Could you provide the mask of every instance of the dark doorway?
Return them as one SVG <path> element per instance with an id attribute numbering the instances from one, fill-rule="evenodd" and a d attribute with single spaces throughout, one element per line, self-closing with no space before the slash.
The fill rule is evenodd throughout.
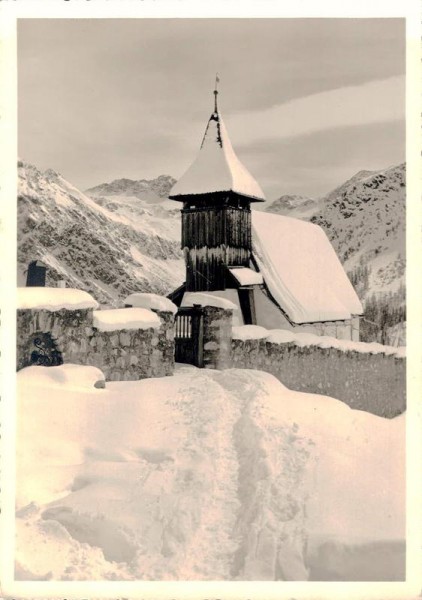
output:
<path id="1" fill-rule="evenodd" d="M 204 325 L 203 323 L 204 317 L 202 308 L 198 306 L 192 307 L 184 307 L 179 309 L 176 315 L 175 326 L 175 362 L 191 364 L 199 368 L 203 368 L 203 337 Z"/>
<path id="2" fill-rule="evenodd" d="M 38 260 L 34 260 L 28 265 L 27 274 L 26 287 L 45 287 L 46 283 L 46 274 L 47 268 L 45 264 Z"/>

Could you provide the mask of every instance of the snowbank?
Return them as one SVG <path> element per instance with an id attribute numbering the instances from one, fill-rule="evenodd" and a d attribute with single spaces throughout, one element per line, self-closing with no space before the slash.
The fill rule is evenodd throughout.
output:
<path id="1" fill-rule="evenodd" d="M 331 244 L 323 230 L 314 224 L 289 217 L 256 211 L 252 211 L 253 243 L 253 255 L 266 284 L 275 300 L 294 323 L 304 323 L 350 319 L 352 315 L 363 314 L 363 308 Z"/>
<path id="2" fill-rule="evenodd" d="M 58 311 L 62 309 L 74 310 L 81 309 L 96 309 L 100 305 L 86 292 L 81 290 L 68 288 L 30 287 L 25 287 L 17 289 L 17 309 L 34 309 L 39 310 L 43 309 L 53 311 Z"/>
<path id="3" fill-rule="evenodd" d="M 124 300 L 125 304 L 130 305 L 134 307 L 140 307 L 149 309 L 153 310 L 166 311 L 170 312 L 174 315 L 177 311 L 177 306 L 166 297 L 151 293 L 132 293 Z"/>
<path id="4" fill-rule="evenodd" d="M 406 355 L 406 347 L 396 347 L 383 345 L 378 343 L 354 342 L 350 340 L 343 340 L 328 336 L 319 336 L 314 334 L 302 332 L 297 333 L 290 330 L 274 329 L 276 330 L 268 330 L 259 326 L 248 325 L 246 326 L 233 327 L 233 339 L 245 340 L 250 339 L 264 339 L 268 342 L 277 344 L 292 343 L 298 346 L 303 347 L 316 346 L 322 348 L 334 348 L 346 352 L 356 352 L 370 354 L 384 354 L 388 356 L 392 355 L 403 359 Z"/>
<path id="5" fill-rule="evenodd" d="M 156 313 L 144 308 L 127 308 L 123 309 L 112 309 L 108 310 L 94 311 L 93 316 L 93 326 L 102 331 L 109 331 L 127 329 L 139 329 L 158 328 L 161 322 Z"/>
<path id="6" fill-rule="evenodd" d="M 328 540 L 336 542 L 328 557 L 334 567 L 329 577 L 344 574 L 344 549 L 359 546 L 373 549 L 381 542 L 385 548 L 404 539 L 404 417 L 388 420 L 352 410 L 332 398 L 292 392 L 271 376 L 257 371 L 219 371 L 184 367 L 173 377 L 135 382 L 109 383 L 104 391 L 88 387 L 82 390 L 64 383 L 58 392 L 57 379 L 40 387 L 39 367 L 18 372 L 17 495 L 17 575 L 18 579 L 243 580 L 303 580 L 324 572 L 324 550 Z M 402 551 L 386 564 L 372 571 L 377 579 L 396 580 L 404 564 Z M 364 566 L 350 562 L 348 578 L 371 577 L 371 562 Z M 85 367 L 76 367 L 72 379 L 86 380 Z"/>
<path id="7" fill-rule="evenodd" d="M 192 306 L 196 304 L 204 306 L 211 306 L 224 309 L 229 310 L 237 311 L 238 309 L 234 303 L 227 299 L 223 297 L 215 295 L 211 293 L 201 292 L 186 292 L 184 295 L 182 305 L 185 306 Z"/>
<path id="8" fill-rule="evenodd" d="M 47 388 L 61 388 L 83 390 L 90 390 L 93 388 L 105 387 L 105 378 L 103 373 L 99 368 L 91 366 L 82 366 L 74 364 L 64 364 L 59 366 L 47 368 L 41 368 L 33 366 L 22 369 L 19 373 L 19 381 L 21 385 L 27 385 Z"/>

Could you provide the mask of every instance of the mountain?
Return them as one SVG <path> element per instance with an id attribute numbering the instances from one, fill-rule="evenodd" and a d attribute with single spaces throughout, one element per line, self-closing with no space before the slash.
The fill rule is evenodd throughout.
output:
<path id="1" fill-rule="evenodd" d="M 318 209 L 320 203 L 320 199 L 313 199 L 306 196 L 285 194 L 273 201 L 264 209 L 268 212 L 308 220 Z"/>
<path id="2" fill-rule="evenodd" d="M 144 201 L 156 201 L 160 199 L 165 199 L 168 197 L 170 190 L 176 182 L 174 178 L 168 175 L 161 175 L 155 179 L 149 180 L 133 180 L 124 178 L 115 180 L 109 183 L 104 183 L 86 190 L 85 194 L 91 197 L 126 196 L 135 197 Z"/>
<path id="3" fill-rule="evenodd" d="M 399 293 L 400 288 L 404 286 L 405 262 L 405 164 L 378 171 L 360 171 L 350 179 L 325 196 L 315 200 L 294 196 L 283 196 L 268 206 L 265 210 L 315 222 L 324 229 L 344 266 L 354 281 L 362 300 L 373 294 Z M 363 276 L 359 278 L 359 271 Z"/>
<path id="4" fill-rule="evenodd" d="M 321 210 L 312 216 L 311 220 L 325 229 L 347 271 L 354 273 L 367 267 L 366 283 L 361 286 L 361 294 L 365 299 L 374 293 L 379 295 L 389 293 L 397 295 L 404 286 L 405 272 L 405 203 L 406 175 L 405 164 L 371 173 L 365 171 L 361 172 L 326 196 Z"/>
<path id="5" fill-rule="evenodd" d="M 135 190 L 138 196 L 126 197 L 113 196 L 99 197 L 96 201 L 80 191 L 53 170 L 42 172 L 30 164 L 20 161 L 18 165 L 19 176 L 18 197 L 18 283 L 23 286 L 26 280 L 25 271 L 29 262 L 40 258 L 48 267 L 47 284 L 55 286 L 58 280 L 64 279 L 68 286 L 82 288 L 93 294 L 99 302 L 105 305 L 118 306 L 127 294 L 137 291 L 151 291 L 165 295 L 184 281 L 184 268 L 180 243 L 179 220 L 180 208 L 178 204 L 162 198 L 172 179 L 167 176 L 155 179 L 152 186 L 146 186 L 146 200 L 141 199 L 141 185 Z M 151 202 L 151 191 L 157 195 L 156 202 Z M 101 192 L 112 191 L 105 183 Z"/>

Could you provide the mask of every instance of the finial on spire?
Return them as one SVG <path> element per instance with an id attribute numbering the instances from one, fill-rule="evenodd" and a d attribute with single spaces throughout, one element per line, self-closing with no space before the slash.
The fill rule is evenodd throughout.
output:
<path id="1" fill-rule="evenodd" d="M 219 73 L 216 73 L 215 86 L 214 92 L 215 101 L 214 108 L 214 112 L 217 113 L 218 111 L 217 107 L 217 103 L 218 89 L 217 89 L 219 81 L 220 81 L 218 74 Z"/>

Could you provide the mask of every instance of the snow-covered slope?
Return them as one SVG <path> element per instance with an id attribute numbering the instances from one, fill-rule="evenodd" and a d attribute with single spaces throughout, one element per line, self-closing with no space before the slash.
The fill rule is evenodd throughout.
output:
<path id="1" fill-rule="evenodd" d="M 313 216 L 311 220 L 330 232 L 330 238 L 339 256 L 348 271 L 360 265 L 368 265 L 370 269 L 368 288 L 372 293 L 381 292 L 397 292 L 400 284 L 404 284 L 405 264 L 405 164 L 374 173 L 362 172 L 326 196 L 323 208 L 320 213 Z"/>
<path id="2" fill-rule="evenodd" d="M 369 267 L 367 281 L 363 282 L 359 291 L 362 301 L 374 293 L 396 292 L 404 285 L 405 263 L 405 204 L 406 176 L 405 163 L 397 166 L 374 172 L 370 171 L 361 171 L 324 197 L 315 200 L 286 197 L 283 203 L 283 196 L 267 207 L 266 211 L 273 212 L 311 221 L 321 226 L 327 234 L 346 270 L 352 272 L 360 267 Z"/>
<path id="3" fill-rule="evenodd" d="M 219 371 L 181 367 L 173 377 L 132 382 L 108 383 L 104 390 L 93 386 L 103 379 L 98 369 L 73 365 L 49 368 L 31 367 L 18 373 L 17 496 L 16 578 L 21 579 L 126 579 L 303 580 L 310 579 L 391 580 L 404 578 L 404 416 L 389 420 L 352 409 L 329 397 L 292 392 L 267 373 L 237 370 Z"/>
<path id="4" fill-rule="evenodd" d="M 83 289 L 93 294 L 102 304 L 117 305 L 130 293 L 140 291 L 167 293 L 179 285 L 184 280 L 184 266 L 180 246 L 179 206 L 174 202 L 157 197 L 153 203 L 150 196 L 145 202 L 138 197 L 112 196 L 94 200 L 81 192 L 54 171 L 42 172 L 27 163 L 19 162 L 18 227 L 18 280 L 21 285 L 25 282 L 25 270 L 30 260 L 41 259 L 48 267 L 48 284 L 53 285 L 60 279 L 66 280 L 68 286 Z M 156 180 L 156 189 L 162 195 L 172 182 L 169 177 Z"/>

